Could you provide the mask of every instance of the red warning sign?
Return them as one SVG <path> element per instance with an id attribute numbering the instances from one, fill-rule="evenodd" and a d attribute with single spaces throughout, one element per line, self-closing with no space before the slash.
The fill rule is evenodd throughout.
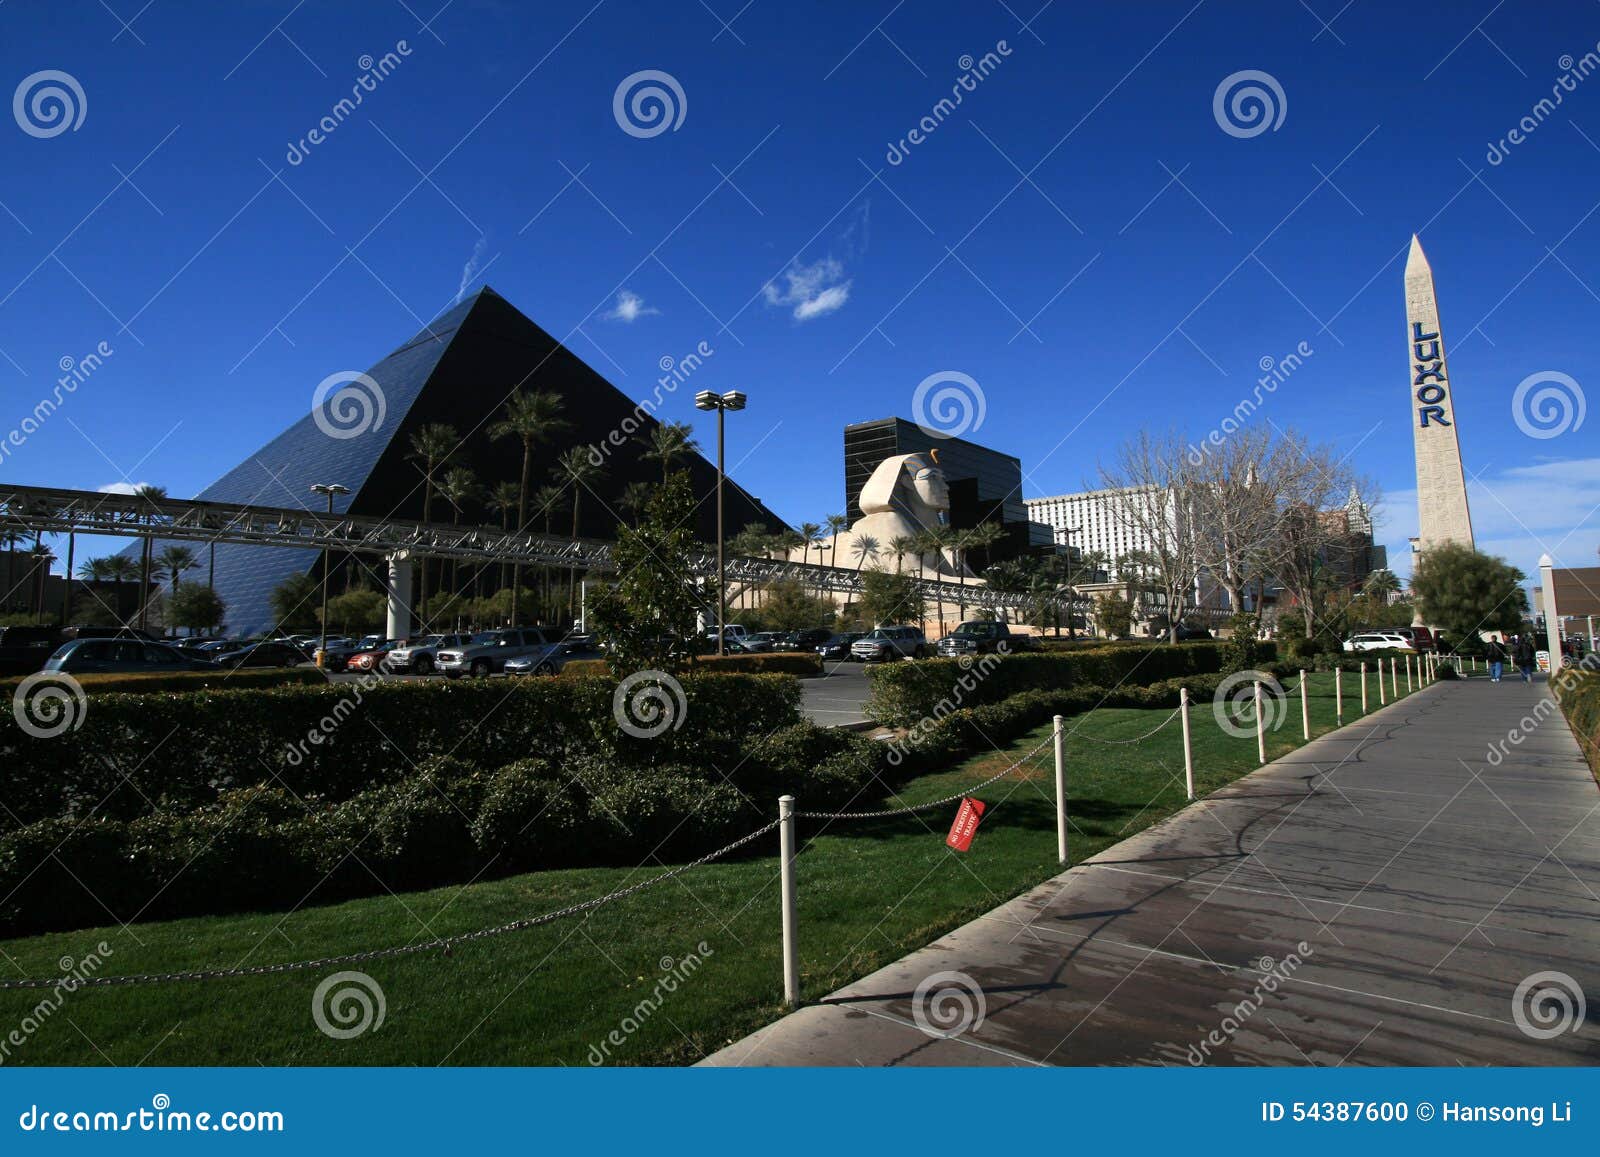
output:
<path id="1" fill-rule="evenodd" d="M 974 835 L 987 806 L 981 801 L 971 798 L 963 798 L 958 812 L 947 836 L 946 844 L 955 850 L 963 852 L 969 850 Z"/>

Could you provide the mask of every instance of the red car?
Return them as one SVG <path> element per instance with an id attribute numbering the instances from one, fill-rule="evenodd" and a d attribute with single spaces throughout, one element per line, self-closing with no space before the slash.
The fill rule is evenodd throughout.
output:
<path id="1" fill-rule="evenodd" d="M 374 648 L 354 654 L 347 661 L 345 670 L 359 672 L 373 671 L 388 672 L 389 668 L 385 661 L 389 652 L 401 645 L 402 640 L 388 640 Z"/>

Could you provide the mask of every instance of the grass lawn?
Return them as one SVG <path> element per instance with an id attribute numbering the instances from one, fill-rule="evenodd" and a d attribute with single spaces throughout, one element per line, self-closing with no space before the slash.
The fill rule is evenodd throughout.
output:
<path id="1" fill-rule="evenodd" d="M 782 1015 L 775 835 L 746 859 L 712 864 L 581 917 L 457 947 L 452 957 L 429 953 L 354 965 L 380 984 L 387 1007 L 382 1027 L 349 1040 L 331 1039 L 312 1022 L 312 993 L 333 968 L 251 978 L 76 991 L 29 1033 L 24 1023 L 47 992 L 0 992 L 0 1037 L 22 1024 L 26 1040 L 0 1059 L 9 1064 L 532 1064 L 677 1064 L 691 1062 Z M 892 821 L 802 823 L 798 883 L 803 992 L 814 998 L 893 960 L 1057 873 L 1049 744 L 1032 761 L 978 794 L 991 806 L 969 854 L 953 853 L 942 844 L 955 807 Z M 102 940 L 112 949 L 100 975 L 269 963 L 325 956 L 462 933 L 554 909 L 654 875 L 654 866 L 535 873 L 486 883 L 267 914 L 112 927 L 0 942 L 0 965 L 8 976 L 56 976 L 62 956 L 80 960 Z M 1169 712 L 1109 709 L 1070 719 L 1067 751 L 1073 861 L 1091 856 L 1184 807 L 1181 731 L 1177 720 L 1146 741 L 1117 747 L 1094 742 L 1141 736 Z M 1216 726 L 1207 703 L 1192 712 L 1197 792 L 1211 792 L 1257 767 L 1255 739 L 1230 737 Z M 940 798 L 986 778 L 1048 738 L 1048 726 L 996 751 L 906 785 L 895 806 Z M 694 951 L 704 962 L 637 1023 L 629 1018 L 665 973 Z M 1288 708 L 1267 747 L 1270 759 L 1300 744 L 1299 695 L 1291 678 Z M 1333 675 L 1310 679 L 1313 734 L 1334 727 Z M 1360 717 L 1357 678 L 1346 677 L 1345 722 Z"/>

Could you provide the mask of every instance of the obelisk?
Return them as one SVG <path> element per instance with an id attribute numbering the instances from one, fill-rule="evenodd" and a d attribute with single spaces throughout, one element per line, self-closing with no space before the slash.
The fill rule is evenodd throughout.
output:
<path id="1" fill-rule="evenodd" d="M 1423 553 L 1432 545 L 1455 542 L 1472 548 L 1474 544 L 1451 386 L 1447 366 L 1432 271 L 1417 237 L 1413 235 L 1405 271 L 1409 361 L 1410 403 L 1416 465 L 1419 526 L 1418 551 Z"/>

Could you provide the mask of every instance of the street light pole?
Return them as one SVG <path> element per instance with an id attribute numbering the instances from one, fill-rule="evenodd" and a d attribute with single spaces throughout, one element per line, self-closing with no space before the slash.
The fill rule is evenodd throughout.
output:
<path id="1" fill-rule="evenodd" d="M 327 617 L 330 557 L 329 551 L 325 550 L 323 557 L 323 571 L 321 596 L 320 641 L 314 664 L 321 669 L 326 666 Z M 327 513 L 331 518 L 335 496 L 350 493 L 349 488 L 339 484 L 313 484 L 310 488 L 313 493 L 325 495 L 327 500 Z"/>
<path id="2" fill-rule="evenodd" d="M 725 413 L 730 410 L 742 410 L 746 403 L 746 395 L 738 391 L 729 391 L 719 396 L 711 391 L 701 391 L 695 398 L 696 407 L 704 411 L 716 410 L 717 414 L 717 458 L 716 519 L 718 576 L 717 655 L 725 654 L 726 594 L 725 541 L 723 487 L 725 475 Z"/>

